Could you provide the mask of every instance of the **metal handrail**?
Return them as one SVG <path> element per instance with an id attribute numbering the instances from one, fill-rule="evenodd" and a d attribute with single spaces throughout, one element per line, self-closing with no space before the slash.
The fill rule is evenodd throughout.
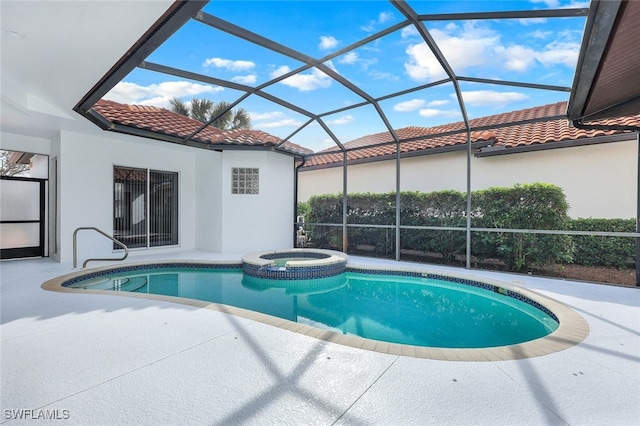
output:
<path id="1" fill-rule="evenodd" d="M 120 246 L 125 250 L 123 258 L 91 258 L 84 261 L 82 268 L 85 268 L 89 261 L 110 261 L 114 260 L 119 261 L 126 259 L 128 255 L 129 251 L 128 247 L 123 243 L 115 239 L 115 238 L 101 230 L 95 227 L 79 227 L 74 231 L 73 236 L 73 268 L 77 268 L 77 233 L 81 230 L 93 230 L 108 238 L 116 244 Z"/>

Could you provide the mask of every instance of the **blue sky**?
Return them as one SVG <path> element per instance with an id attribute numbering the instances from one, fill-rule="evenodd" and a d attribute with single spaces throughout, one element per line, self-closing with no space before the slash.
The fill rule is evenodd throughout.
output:
<path id="1" fill-rule="evenodd" d="M 473 77 L 571 87 L 586 18 L 521 19 L 478 21 L 425 21 L 425 25 L 458 76 Z M 204 11 L 316 59 L 320 59 L 378 32 L 404 21 L 403 15 L 388 1 L 235 1 L 210 2 Z M 149 57 L 149 61 L 254 87 L 302 66 L 297 60 L 251 44 L 197 22 L 189 22 Z M 325 62 L 327 66 L 375 98 L 441 80 L 447 75 L 413 26 L 405 26 L 390 34 Z M 124 103 L 169 107 L 169 100 L 176 96 L 187 103 L 194 97 L 234 103 L 244 92 L 138 69 L 116 86 L 106 97 Z M 462 120 L 452 84 L 448 83 L 382 101 L 380 105 L 393 128 L 419 126 L 426 127 Z M 269 93 L 317 115 L 363 102 L 361 97 L 317 69 L 310 69 L 263 89 Z M 498 85 L 460 82 L 469 118 L 473 118 L 566 100 L 568 93 Z M 559 0 L 509 1 L 409 1 L 408 4 L 421 14 L 524 10 L 569 7 L 588 7 L 588 2 Z M 239 105 L 251 114 L 253 127 L 283 138 L 288 136 L 309 119 L 304 116 L 253 94 Z M 365 106 L 322 117 L 332 132 L 343 142 L 387 129 L 373 106 Z M 317 151 L 335 145 L 320 125 L 314 123 L 292 137 L 292 141 Z"/>

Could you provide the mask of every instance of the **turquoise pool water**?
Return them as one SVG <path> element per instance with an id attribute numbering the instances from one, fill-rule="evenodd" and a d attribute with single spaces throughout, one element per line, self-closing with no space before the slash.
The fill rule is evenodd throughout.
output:
<path id="1" fill-rule="evenodd" d="M 543 337 L 558 328 L 558 323 L 546 313 L 524 302 L 493 291 L 436 279 L 348 272 L 334 277 L 310 280 L 272 280 L 245 276 L 241 270 L 228 270 L 192 268 L 145 269 L 112 274 L 74 283 L 68 287 L 160 294 L 220 303 L 243 308 L 334 331 L 389 342 L 421 346 L 452 348 L 480 348 L 515 344 Z"/>

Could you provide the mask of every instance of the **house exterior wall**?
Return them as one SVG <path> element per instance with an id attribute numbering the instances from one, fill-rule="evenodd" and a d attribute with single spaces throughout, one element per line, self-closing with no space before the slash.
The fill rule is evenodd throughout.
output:
<path id="1" fill-rule="evenodd" d="M 262 151 L 209 151 L 114 133 L 62 131 L 51 139 L 2 134 L 2 149 L 30 152 L 49 155 L 51 164 L 56 163 L 57 167 L 50 167 L 50 223 L 51 258 L 60 262 L 71 262 L 73 258 L 73 232 L 79 227 L 96 227 L 111 235 L 113 228 L 113 165 L 179 172 L 179 245 L 146 249 L 130 249 L 129 258 L 153 253 L 169 253 L 178 250 L 200 250 L 236 254 L 267 249 L 280 249 L 291 248 L 293 244 L 293 158 L 285 155 Z M 81 231 L 78 235 L 78 264 L 89 258 L 116 258 L 111 241 L 92 231 Z M 231 195 L 231 167 L 256 167 L 260 169 L 260 195 Z"/>
<path id="2" fill-rule="evenodd" d="M 195 238 L 195 248 L 199 250 L 217 252 L 222 252 L 223 248 L 222 239 L 222 214 L 223 208 L 222 201 L 222 167 L 223 153 L 212 151 L 198 150 L 196 158 L 196 183 L 197 181 L 196 194 L 195 219 L 198 226 Z"/>
<path id="3" fill-rule="evenodd" d="M 293 199 L 294 163 L 292 157 L 265 151 L 225 151 L 223 155 L 222 168 L 222 204 L 224 208 L 222 214 L 222 252 L 241 254 L 252 251 L 290 249 L 293 245 L 293 232 L 294 214 Z M 235 167 L 259 168 L 259 194 L 231 194 L 232 170 Z"/>
<path id="4" fill-rule="evenodd" d="M 635 138 L 627 141 L 526 152 L 471 159 L 471 173 L 472 191 L 494 186 L 509 187 L 518 184 L 541 182 L 555 184 L 563 189 L 570 206 L 569 215 L 574 218 L 582 217 L 605 218 L 636 218 L 638 151 L 638 144 Z M 401 159 L 400 190 L 428 192 L 449 189 L 466 191 L 466 151 L 459 151 Z M 370 192 L 377 193 L 395 191 L 395 159 L 365 164 L 352 165 L 347 168 L 348 192 Z M 342 192 L 343 167 L 325 169 L 304 171 L 299 172 L 299 201 L 306 201 L 313 195 Z"/>
<path id="5" fill-rule="evenodd" d="M 60 261 L 65 262 L 72 260 L 72 235 L 77 227 L 96 227 L 111 235 L 113 228 L 113 166 L 119 166 L 154 169 L 179 173 L 179 225 L 178 232 L 180 249 L 191 249 L 195 248 L 195 189 L 196 185 L 195 172 L 195 150 L 187 147 L 109 133 L 101 136 L 62 131 L 60 141 L 60 151 L 58 163 L 59 173 L 59 223 Z M 91 257 L 114 257 L 111 240 L 91 231 L 81 231 L 78 235 L 79 260 Z M 148 254 L 149 250 L 132 249 L 129 256 L 134 257 L 141 254 Z M 175 247 L 158 248 L 149 249 L 155 252 L 175 250 Z"/>

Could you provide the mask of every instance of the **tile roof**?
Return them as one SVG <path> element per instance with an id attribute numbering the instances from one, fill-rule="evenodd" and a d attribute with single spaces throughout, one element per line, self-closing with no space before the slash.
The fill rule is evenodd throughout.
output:
<path id="1" fill-rule="evenodd" d="M 129 105 L 102 99 L 95 104 L 93 109 L 111 123 L 136 129 L 145 130 L 165 135 L 183 139 L 191 135 L 202 126 L 201 122 L 166 109 L 152 106 Z M 260 130 L 232 130 L 224 131 L 210 125 L 192 138 L 192 140 L 212 147 L 219 146 L 252 146 L 275 147 L 283 140 Z M 285 142 L 278 148 L 284 151 L 296 154 L 305 155 L 312 153 L 313 151 L 290 142 Z"/>
<path id="2" fill-rule="evenodd" d="M 623 133 L 616 130 L 586 130 L 572 127 L 566 117 L 566 101 L 469 120 L 472 129 L 491 127 L 491 129 L 471 131 L 471 143 L 485 142 L 493 147 L 511 148 L 547 144 L 561 142 Z M 395 130 L 396 135 L 401 142 L 401 153 L 420 152 L 427 154 L 437 148 L 449 149 L 462 148 L 466 143 L 466 134 L 463 121 L 428 128 L 411 126 Z M 348 151 L 347 155 L 348 161 L 371 159 L 395 154 L 395 144 L 383 145 L 378 144 L 393 142 L 393 138 L 388 131 L 362 137 L 343 144 Z M 308 158 L 303 167 L 321 166 L 342 163 L 343 153 L 336 147 L 325 150 Z M 601 120 L 596 124 L 640 126 L 640 115 L 607 120 Z M 532 120 L 544 120 L 532 122 Z"/>
<path id="3" fill-rule="evenodd" d="M 554 143 L 618 134 L 620 130 L 588 130 L 572 127 L 565 116 L 566 101 L 474 119 L 470 123 L 472 129 L 471 140 L 474 144 L 487 143 L 475 152 L 490 149 L 503 148 L 507 150 L 511 148 L 548 144 L 549 148 L 555 147 Z M 129 105 L 101 99 L 93 108 L 110 123 L 184 139 L 201 127 L 202 123 L 163 108 L 151 106 Z M 467 138 L 463 121 L 426 128 L 411 125 L 394 131 L 401 142 L 401 154 L 425 154 L 453 149 L 463 149 Z M 225 131 L 209 126 L 196 135 L 191 140 L 213 147 L 236 146 L 275 147 L 282 142 L 280 138 L 259 130 L 247 129 Z M 384 158 L 395 154 L 395 144 L 389 131 L 361 137 L 343 144 L 347 150 L 348 161 Z M 342 164 L 343 154 L 337 146 L 309 156 L 313 151 L 288 141 L 279 146 L 280 150 L 308 157 L 302 168 Z M 596 124 L 639 126 L 640 115 L 614 119 L 602 120 Z"/>

